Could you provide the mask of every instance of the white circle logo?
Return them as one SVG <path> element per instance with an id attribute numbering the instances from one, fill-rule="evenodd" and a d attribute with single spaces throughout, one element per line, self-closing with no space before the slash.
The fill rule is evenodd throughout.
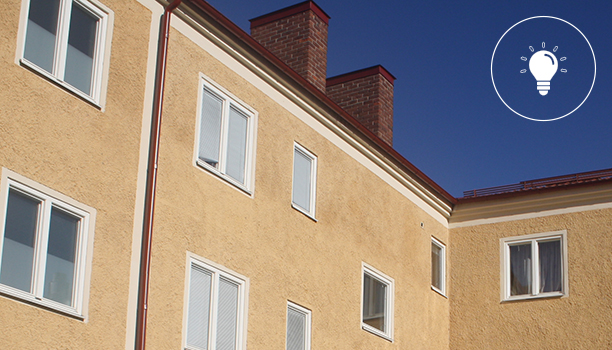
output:
<path id="1" fill-rule="evenodd" d="M 521 117 L 535 121 L 551 121 L 563 118 L 575 112 L 586 101 L 594 86 L 596 74 L 596 62 L 594 52 L 588 39 L 576 26 L 562 19 L 549 16 L 537 16 L 522 20 L 510 27 L 497 42 L 491 60 L 491 78 L 497 95 L 507 108 Z"/>

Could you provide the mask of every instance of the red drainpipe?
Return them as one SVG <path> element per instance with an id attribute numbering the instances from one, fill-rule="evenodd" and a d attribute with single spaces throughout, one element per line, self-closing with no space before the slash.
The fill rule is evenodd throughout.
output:
<path id="1" fill-rule="evenodd" d="M 174 0 L 165 7 L 160 28 L 154 97 L 147 174 L 147 184 L 145 196 L 145 208 L 142 241 L 139 280 L 139 287 L 136 332 L 136 339 L 135 350 L 145 350 L 147 312 L 148 306 L 149 278 L 151 255 L 151 242 L 152 236 L 158 161 L 160 134 L 167 55 L 171 13 L 181 4 L 182 0 Z"/>

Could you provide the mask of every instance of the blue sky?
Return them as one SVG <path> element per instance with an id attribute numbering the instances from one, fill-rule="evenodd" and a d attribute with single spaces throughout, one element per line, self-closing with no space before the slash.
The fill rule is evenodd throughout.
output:
<path id="1" fill-rule="evenodd" d="M 608 168 L 612 168 L 612 38 L 612 1 L 384 1 L 317 0 L 317 4 L 329 15 L 328 77 L 380 64 L 396 76 L 394 112 L 394 148 L 452 195 L 460 197 L 464 190 L 516 183 L 525 180 Z M 520 117 L 507 108 L 497 95 L 491 80 L 491 57 L 500 37 L 517 22 L 535 16 L 550 16 L 560 18 L 576 26 L 586 37 L 592 46 L 597 62 L 596 81 L 588 98 L 580 108 L 565 118 L 549 122 L 531 121 Z M 502 41 L 494 63 L 494 75 L 505 99 L 518 109 L 549 117 L 583 100 L 592 81 L 592 58 L 585 54 L 585 44 L 569 26 L 555 20 L 545 22 L 526 21 L 532 26 L 516 26 Z M 538 96 L 535 78 L 528 72 L 521 75 L 520 69 L 529 67 L 520 57 L 531 58 L 530 45 L 538 51 L 543 41 L 548 50 L 559 45 L 558 58 L 567 57 L 567 61 L 558 62 L 560 68 L 567 67 L 568 73 L 557 72 L 551 81 L 551 90 L 548 96 Z M 212 5 L 248 33 L 249 19 L 301 2 L 286 0 L 249 1 L 243 0 L 209 0 Z"/>

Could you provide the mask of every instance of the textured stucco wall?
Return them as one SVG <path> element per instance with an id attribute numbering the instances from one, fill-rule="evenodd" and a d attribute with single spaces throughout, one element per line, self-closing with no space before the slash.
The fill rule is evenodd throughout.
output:
<path id="1" fill-rule="evenodd" d="M 450 251 L 453 267 L 450 282 L 453 288 L 450 295 L 451 305 L 451 349 L 612 349 L 612 328 L 610 321 L 612 314 L 612 241 L 609 237 L 612 218 L 612 209 L 595 210 L 476 226 L 451 229 L 451 239 Z M 567 230 L 568 254 L 569 296 L 564 298 L 552 298 L 500 303 L 500 238 L 553 231 Z"/>
<path id="2" fill-rule="evenodd" d="M 250 278 L 247 345 L 249 349 L 285 349 L 286 305 L 289 300 L 312 310 L 312 349 L 448 349 L 448 300 L 430 289 L 430 236 L 434 236 L 448 244 L 448 230 L 386 183 L 269 97 L 173 28 L 170 35 L 170 48 L 160 155 L 159 177 L 152 259 L 148 338 L 147 343 L 153 349 L 180 348 L 183 335 L 183 325 L 186 251 L 190 251 Z M 259 112 L 254 196 L 250 197 L 209 172 L 193 165 L 199 74 L 203 73 Z M 362 260 L 395 279 L 395 339 L 393 343 L 362 330 L 360 325 L 361 269 Z M 292 162 L 294 140 L 318 156 L 317 223 L 291 207 Z"/>
<path id="3" fill-rule="evenodd" d="M 143 110 L 147 53 L 151 13 L 135 1 L 104 0 L 100 1 L 115 13 L 106 104 L 104 112 L 33 72 L 15 63 L 21 0 L 7 0 L 2 2 L 0 18 L 0 122 L 0 165 L 64 194 L 97 210 L 92 263 L 88 318 L 85 322 L 34 306 L 25 304 L 5 296 L 0 296 L 0 318 L 2 325 L 1 349 L 120 349 L 125 347 L 127 300 L 138 159 Z"/>

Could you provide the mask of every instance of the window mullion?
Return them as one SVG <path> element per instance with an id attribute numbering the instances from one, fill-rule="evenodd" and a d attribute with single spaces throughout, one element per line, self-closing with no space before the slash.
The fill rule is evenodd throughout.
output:
<path id="1" fill-rule="evenodd" d="M 46 258 L 46 254 L 48 247 L 48 235 L 50 226 L 50 222 L 52 205 L 51 201 L 47 199 L 42 202 L 38 222 L 36 236 L 35 262 L 33 270 L 33 281 L 34 281 L 32 290 L 34 295 L 37 299 L 42 299 L 44 290 L 44 280 L 47 260 Z"/>
<path id="2" fill-rule="evenodd" d="M 511 272 L 510 245 L 506 243 L 504 246 L 505 250 L 504 259 L 505 269 L 505 298 L 510 298 L 511 296 Z"/>
<path id="3" fill-rule="evenodd" d="M 85 264 L 84 258 L 85 256 L 84 252 L 86 248 L 86 234 L 83 228 L 87 227 L 87 222 L 85 222 L 86 218 L 81 218 L 79 221 L 77 231 L 76 253 L 75 260 L 75 267 L 74 284 L 73 288 L 75 291 L 73 294 L 73 304 L 77 309 L 79 313 L 81 312 L 80 307 L 83 296 L 82 295 L 82 286 L 84 278 L 84 269 L 80 268 Z"/>
<path id="4" fill-rule="evenodd" d="M 230 102 L 223 96 L 222 98 L 224 99 L 223 104 L 221 120 L 221 129 L 220 142 L 221 144 L 219 152 L 219 168 L 220 172 L 224 174 L 226 173 L 226 169 L 229 137 L 228 138 L 229 122 Z"/>
<path id="5" fill-rule="evenodd" d="M 219 272 L 214 272 L 211 281 L 210 313 L 209 326 L 209 339 L 208 350 L 215 350 L 216 346 L 217 321 L 218 305 L 218 296 L 219 276 Z"/>
<path id="6" fill-rule="evenodd" d="M 90 87 L 90 93 L 93 98 L 97 100 L 99 97 L 99 80 L 100 72 L 101 68 L 99 63 L 102 62 L 103 42 L 101 33 L 105 32 L 105 24 L 106 22 L 103 17 L 98 17 L 96 24 L 96 30 L 94 48 L 94 55 L 92 71 L 92 77 Z"/>
<path id="7" fill-rule="evenodd" d="M 540 283 L 539 274 L 539 262 L 538 247 L 538 243 L 535 239 L 531 242 L 532 260 L 532 295 L 536 295 L 539 294 L 539 288 Z"/>
<path id="8" fill-rule="evenodd" d="M 68 42 L 69 31 L 72 6 L 72 0 L 61 0 L 60 9 L 58 16 L 58 32 L 57 36 L 54 69 L 54 75 L 59 79 L 63 81 L 64 80 Z"/>

